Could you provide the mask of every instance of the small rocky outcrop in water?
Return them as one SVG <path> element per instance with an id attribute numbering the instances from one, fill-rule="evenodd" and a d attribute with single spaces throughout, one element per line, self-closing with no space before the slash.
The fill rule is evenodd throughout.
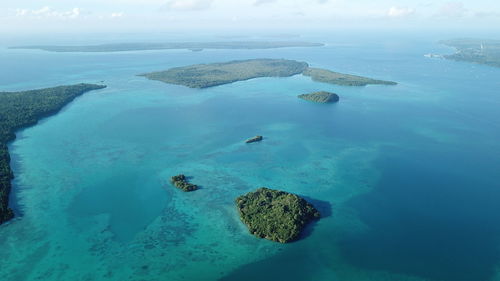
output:
<path id="1" fill-rule="evenodd" d="M 262 187 L 253 192 L 248 193 L 237 198 L 236 203 L 241 219 L 247 226 L 250 232 L 257 237 L 263 238 L 282 243 L 286 243 L 296 240 L 304 227 L 310 222 L 320 218 L 320 214 L 312 205 L 302 198 L 294 194 Z"/>
<path id="2" fill-rule="evenodd" d="M 298 96 L 300 98 L 309 101 L 320 103 L 334 103 L 339 101 L 339 97 L 337 94 L 324 91 L 319 91 L 321 92 L 316 92 L 308 94 L 302 94 Z"/>
<path id="3" fill-rule="evenodd" d="M 172 184 L 176 187 L 186 192 L 194 191 L 198 189 L 198 186 L 190 183 L 187 180 L 186 176 L 182 174 L 179 175 L 175 176 L 174 175 L 171 179 Z"/>
<path id="4" fill-rule="evenodd" d="M 255 137 L 248 139 L 244 142 L 249 143 L 259 142 L 263 140 L 263 137 L 261 136 L 255 136 Z"/>

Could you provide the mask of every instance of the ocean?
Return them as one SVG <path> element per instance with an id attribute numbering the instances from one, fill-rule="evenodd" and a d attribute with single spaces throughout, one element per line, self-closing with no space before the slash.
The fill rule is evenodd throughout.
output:
<path id="1" fill-rule="evenodd" d="M 449 54 L 454 50 L 438 44 L 438 36 L 378 36 L 314 34 L 299 39 L 326 43 L 326 47 L 255 50 L 174 50 L 109 53 L 58 53 L 0 48 L 0 91 L 14 91 L 80 83 L 104 81 L 108 88 L 84 94 L 55 115 L 17 133 L 17 139 L 9 145 L 15 175 L 12 202 L 19 216 L 0 227 L 0 281 L 42 280 L 207 280 L 388 281 L 500 281 L 500 99 L 500 68 L 424 57 L 428 53 Z M 344 87 L 315 82 L 305 76 L 254 79 L 200 90 L 148 80 L 138 74 L 179 66 L 253 58 L 281 58 L 305 61 L 314 67 L 398 82 L 397 86 Z M 299 241 L 285 245 L 253 237 L 240 221 L 234 203 L 235 197 L 263 186 L 299 194 L 314 204 L 324 217 L 307 228 Z M 297 95 L 322 90 L 338 93 L 341 102 L 332 105 L 316 104 L 297 99 Z M 183 172 L 202 189 L 186 194 L 171 186 L 168 178 Z M 244 139 L 263 134 L 264 142 L 247 145 Z"/>

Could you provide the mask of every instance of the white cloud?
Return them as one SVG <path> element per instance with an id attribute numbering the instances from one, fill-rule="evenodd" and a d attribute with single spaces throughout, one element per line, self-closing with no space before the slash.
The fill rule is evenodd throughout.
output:
<path id="1" fill-rule="evenodd" d="M 265 4 L 276 2 L 276 0 L 257 0 L 254 2 L 254 6 L 259 6 Z"/>
<path id="2" fill-rule="evenodd" d="M 20 17 L 25 16 L 28 14 L 28 10 L 24 9 L 17 9 L 16 12 L 16 16 Z"/>
<path id="3" fill-rule="evenodd" d="M 463 3 L 464 2 L 456 1 L 451 1 L 453 2 L 448 2 L 442 5 L 439 10 L 437 15 L 438 17 L 447 18 L 461 18 L 465 16 L 468 11 L 465 7 Z"/>
<path id="4" fill-rule="evenodd" d="M 124 13 L 122 12 L 115 12 L 111 13 L 110 17 L 113 18 L 119 18 L 124 16 Z"/>
<path id="5" fill-rule="evenodd" d="M 204 10 L 208 9 L 212 6 L 213 2 L 213 0 L 170 0 L 165 4 L 165 8 L 169 10 L 194 11 L 192 10 Z"/>
<path id="6" fill-rule="evenodd" d="M 83 30 L 124 30 L 191 29 L 237 29 L 241 27 L 252 29 L 295 29 L 319 28 L 324 29 L 392 27 L 396 20 L 399 28 L 411 27 L 418 28 L 481 27 L 485 29 L 500 29 L 500 6 L 494 4 L 500 0 L 382 0 L 378 1 L 360 0 L 356 1 L 342 0 L 105 0 L 78 0 L 74 1 L 54 0 L 39 1 L 31 0 L 0 0 L 0 30 L 11 32 L 15 29 L 38 30 L 69 30 L 77 27 Z"/>
<path id="7" fill-rule="evenodd" d="M 411 8 L 405 7 L 396 7 L 394 6 L 390 8 L 387 13 L 387 16 L 394 18 L 402 18 L 414 15 L 416 11 L 416 10 Z"/>
<path id="8" fill-rule="evenodd" d="M 302 0 L 298 2 L 293 3 L 295 4 L 293 5 L 301 5 L 310 6 L 311 4 L 325 4 L 331 1 L 329 0 L 314 0 L 315 3 L 311 3 L 311 1 L 309 0 Z M 255 0 L 253 5 L 255 6 L 259 6 L 265 4 L 280 2 L 277 0 Z"/>
<path id="9" fill-rule="evenodd" d="M 47 6 L 35 10 L 21 9 L 16 9 L 16 16 L 19 17 L 45 18 L 52 18 L 71 19 L 78 18 L 81 14 L 81 8 L 74 8 L 70 10 L 65 11 L 61 11 L 55 10 Z"/>

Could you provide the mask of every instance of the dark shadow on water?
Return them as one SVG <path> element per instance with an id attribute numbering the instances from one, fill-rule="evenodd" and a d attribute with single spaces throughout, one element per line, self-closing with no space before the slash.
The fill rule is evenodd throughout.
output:
<path id="1" fill-rule="evenodd" d="M 301 251 L 286 249 L 274 256 L 264 260 L 248 264 L 243 266 L 223 277 L 218 280 L 221 281 L 276 281 L 280 280 L 295 281 L 306 281 L 311 279 L 315 272 L 315 266 L 308 258 L 307 254 Z"/>
<path id="2" fill-rule="evenodd" d="M 301 197 L 311 204 L 320 212 L 321 216 L 321 218 L 326 218 L 331 216 L 332 214 L 332 207 L 330 202 L 316 199 L 311 198 L 306 196 L 300 195 L 300 197 Z"/>
<path id="3" fill-rule="evenodd" d="M 197 190 L 201 190 L 206 188 L 202 185 L 197 185 L 196 183 L 197 189 L 191 192 L 196 192 Z"/>
<path id="4" fill-rule="evenodd" d="M 189 183 L 195 184 L 197 186 L 197 190 L 205 189 L 206 188 L 202 185 L 197 184 L 195 179 L 197 178 L 194 176 L 186 176 L 186 179 L 188 182 Z"/>
<path id="5" fill-rule="evenodd" d="M 305 196 L 299 195 L 311 204 L 320 212 L 321 216 L 320 220 L 315 220 L 311 222 L 303 229 L 298 238 L 297 241 L 308 238 L 313 232 L 316 225 L 321 219 L 329 217 L 332 215 L 332 207 L 330 203 L 329 202 L 315 199 Z"/>
<path id="6" fill-rule="evenodd" d="M 377 164 L 383 172 L 381 180 L 372 192 L 352 199 L 348 204 L 357 210 L 359 217 L 368 227 L 368 232 L 342 238 L 340 247 L 343 255 L 347 261 L 357 267 L 373 270 L 381 270 L 419 276 L 427 279 L 445 281 L 490 281 L 500 258 L 498 246 L 500 234 L 499 216 L 500 212 L 500 189 L 495 180 L 495 167 L 499 166 L 497 162 L 473 164 L 456 159 L 456 153 L 448 153 L 441 151 L 426 152 L 409 150 L 403 152 L 385 151 Z M 459 155 L 473 162 L 478 156 Z"/>

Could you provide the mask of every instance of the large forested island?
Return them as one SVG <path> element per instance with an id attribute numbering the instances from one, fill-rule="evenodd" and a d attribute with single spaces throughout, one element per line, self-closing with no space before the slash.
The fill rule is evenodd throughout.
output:
<path id="1" fill-rule="evenodd" d="M 85 84 L 78 84 L 76 85 L 64 86 L 35 90 L 15 92 L 0 92 L 0 224 L 12 218 L 14 214 L 8 205 L 11 182 L 13 175 L 10 165 L 10 158 L 7 147 L 7 143 L 15 139 L 15 131 L 22 128 L 36 124 L 40 119 L 55 113 L 78 96 L 89 91 L 107 87 L 103 85 Z"/>
<path id="2" fill-rule="evenodd" d="M 247 225 L 249 232 L 258 237 L 263 238 L 282 243 L 286 243 L 296 240 L 304 227 L 310 222 L 320 218 L 320 214 L 312 205 L 302 198 L 294 194 L 262 187 L 253 192 L 248 193 L 237 198 L 236 203 L 241 219 Z"/>
<path id="3" fill-rule="evenodd" d="M 281 59 L 256 59 L 250 60 L 233 61 L 225 63 L 201 64 L 174 68 L 164 71 L 142 74 L 149 79 L 161 81 L 166 83 L 182 85 L 193 88 L 204 88 L 226 84 L 238 81 L 248 80 L 253 78 L 266 77 L 287 77 L 302 73 L 308 67 L 307 63 Z"/>
<path id="4" fill-rule="evenodd" d="M 370 84 L 374 84 L 395 85 L 395 82 L 376 80 L 364 77 L 338 73 L 327 70 L 315 68 L 310 68 L 307 63 L 292 60 L 278 59 L 252 59 L 246 60 L 231 61 L 224 63 L 200 64 L 173 68 L 163 71 L 141 74 L 140 75 L 152 80 L 157 80 L 167 83 L 181 85 L 193 88 L 205 88 L 215 86 L 262 77 L 287 77 L 302 74 L 309 76 L 316 81 L 345 86 L 364 86 Z"/>
<path id="5" fill-rule="evenodd" d="M 106 44 L 94 45 L 72 46 L 39 45 L 23 46 L 14 46 L 9 48 L 14 49 L 36 49 L 54 52 L 112 52 L 135 51 L 156 50 L 185 49 L 195 51 L 200 51 L 204 49 L 266 49 L 292 47 L 318 47 L 324 45 L 320 43 L 281 41 L 229 41 L 227 42 L 181 42 L 159 43 L 126 43 Z"/>
<path id="6" fill-rule="evenodd" d="M 455 48 L 457 50 L 454 54 L 448 55 L 444 55 L 444 58 L 452 60 L 469 62 L 488 65 L 496 67 L 500 67 L 500 40 L 493 40 L 471 39 L 454 39 L 452 40 L 441 41 L 441 43 Z"/>

